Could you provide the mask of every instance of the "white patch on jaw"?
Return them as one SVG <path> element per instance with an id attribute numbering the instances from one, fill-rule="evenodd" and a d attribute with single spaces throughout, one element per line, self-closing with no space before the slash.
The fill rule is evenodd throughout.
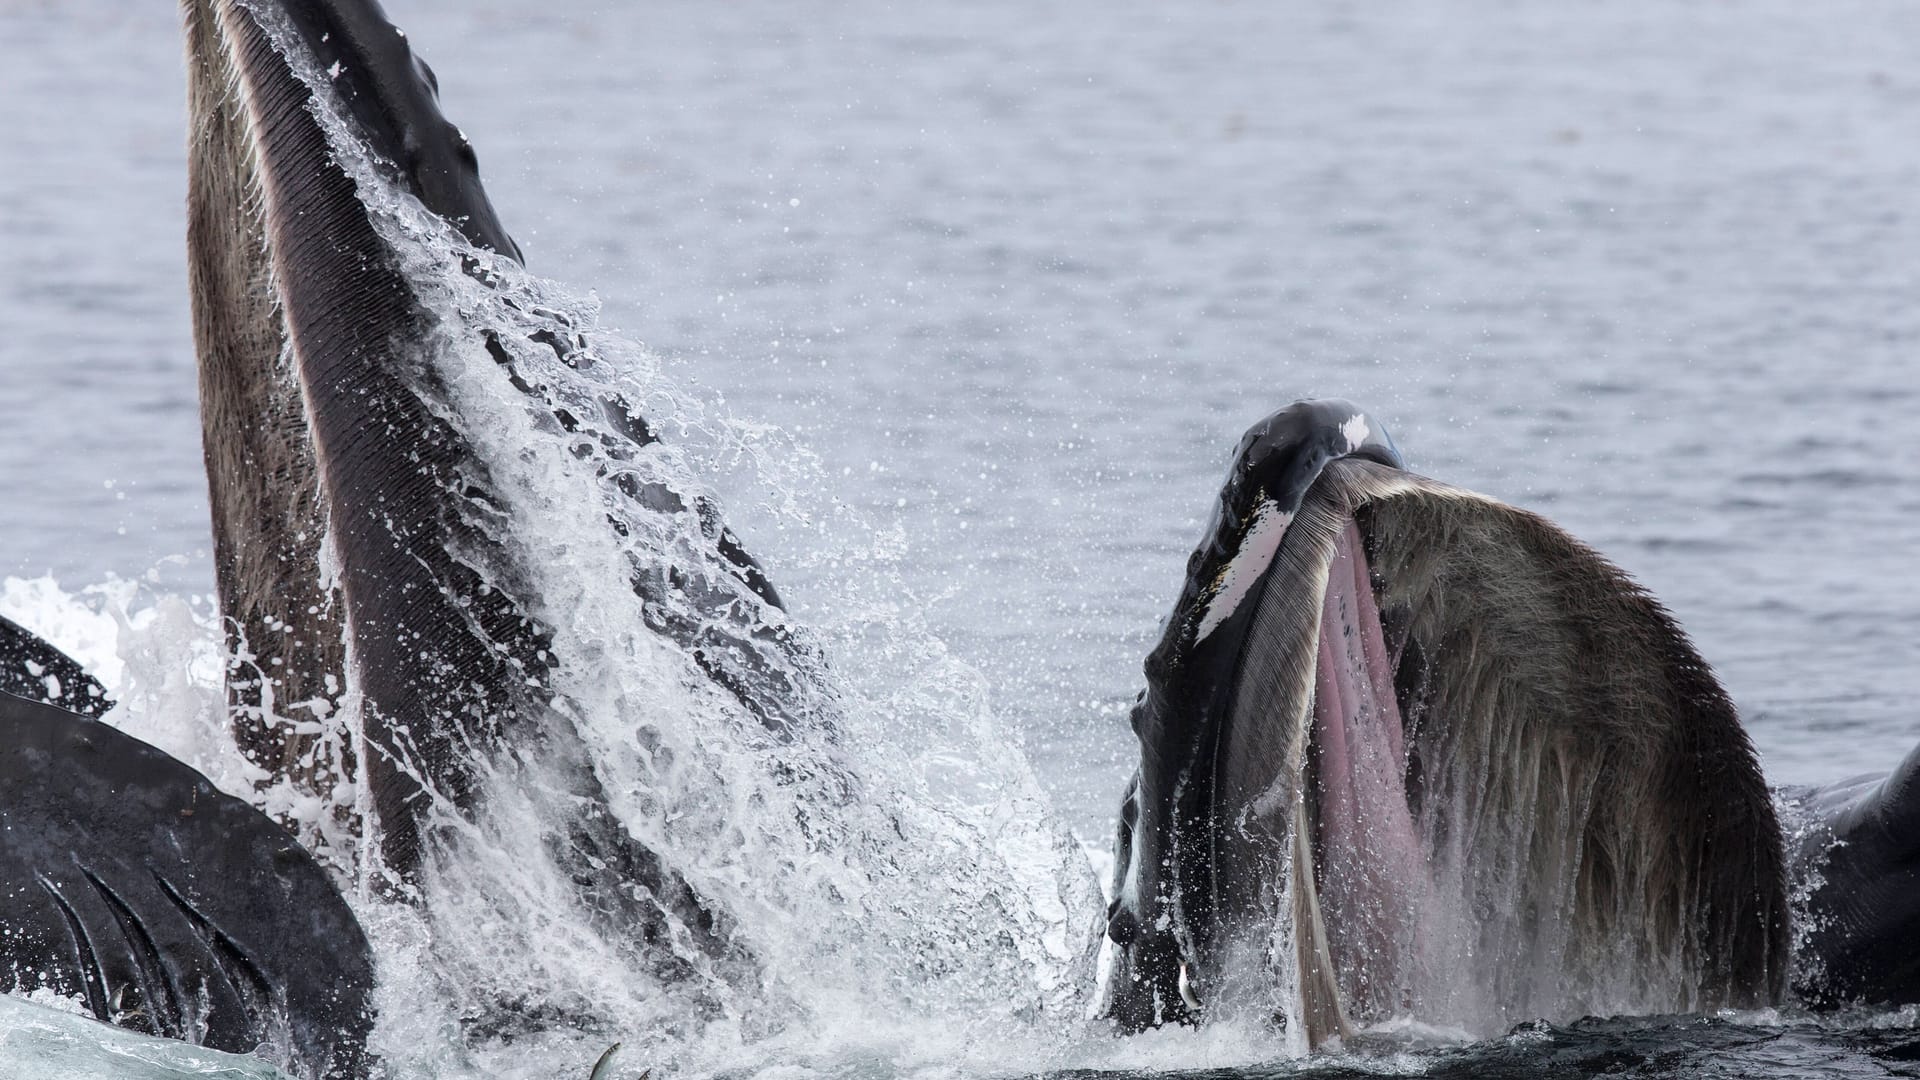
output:
<path id="1" fill-rule="evenodd" d="M 1236 611 L 1270 564 L 1294 515 L 1282 510 L 1272 500 L 1263 500 L 1256 510 L 1238 551 L 1222 570 L 1217 578 L 1196 632 L 1195 643 L 1203 641 Z"/>
<path id="2" fill-rule="evenodd" d="M 1371 435 L 1370 427 L 1363 415 L 1356 414 L 1340 426 L 1340 430 L 1347 441 L 1347 452 L 1352 453 L 1361 447 Z"/>

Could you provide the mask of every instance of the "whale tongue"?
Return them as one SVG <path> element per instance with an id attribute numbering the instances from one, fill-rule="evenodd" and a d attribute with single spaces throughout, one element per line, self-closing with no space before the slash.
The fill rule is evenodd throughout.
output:
<path id="1" fill-rule="evenodd" d="M 1316 883 L 1324 916 L 1331 962 L 1348 1014 L 1373 1019 L 1402 1005 L 1418 949 L 1416 914 L 1424 909 L 1429 880 L 1418 830 L 1408 803 L 1403 723 L 1394 688 L 1393 671 L 1359 529 L 1350 519 L 1337 539 L 1324 596 L 1318 647 L 1310 757 Z"/>

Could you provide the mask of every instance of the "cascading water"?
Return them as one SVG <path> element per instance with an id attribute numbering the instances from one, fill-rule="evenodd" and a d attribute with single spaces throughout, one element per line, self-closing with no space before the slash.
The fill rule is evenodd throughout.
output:
<path id="1" fill-rule="evenodd" d="M 549 389 L 577 420 L 569 431 L 507 384 L 501 366 L 473 334 L 449 335 L 439 364 L 461 428 L 488 464 L 510 516 L 506 536 L 536 598 L 530 612 L 553 630 L 557 690 L 624 825 L 719 911 L 746 960 L 729 966 L 677 939 L 662 942 L 696 977 L 664 982 L 630 966 L 607 969 L 623 945 L 569 904 L 570 882 L 541 852 L 538 837 L 553 827 L 536 792 L 493 789 L 454 856 L 437 864 L 425 906 L 432 943 L 420 952 L 441 999 L 486 1010 L 490 998 L 534 1015 L 551 1008 L 599 1042 L 637 1030 L 680 1040 L 720 1023 L 752 1041 L 833 1016 L 887 1015 L 979 1024 L 1009 1018 L 1071 1020 L 1092 983 L 1087 954 L 1097 895 L 1081 854 L 1052 816 L 1026 764 L 985 717 L 976 679 L 907 637 L 924 629 L 898 614 L 892 624 L 826 623 L 819 649 L 769 655 L 765 672 L 784 691 L 779 731 L 709 677 L 692 649 L 664 634 L 631 581 L 713 568 L 713 537 L 698 508 L 712 502 L 695 469 L 726 454 L 748 454 L 748 438 L 669 387 L 646 356 L 593 328 L 590 309 L 506 265 L 485 285 L 463 271 L 442 234 L 417 235 L 397 216 L 385 219 L 415 281 L 431 282 L 429 303 L 451 328 L 500 327 L 511 341 L 546 331 L 595 341 L 591 355 L 530 347 L 513 356 L 520 375 Z M 613 461 L 589 405 L 613 392 L 630 395 L 668 438 Z M 672 495 L 650 507 L 622 497 L 617 483 Z M 788 464 L 764 482 L 789 489 L 804 468 Z M 712 613 L 688 608 L 666 614 L 673 621 L 712 619 Z M 840 591 L 857 596 L 873 587 L 850 581 Z M 724 639 L 739 627 L 704 627 Z M 861 681 L 892 672 L 893 685 Z"/>

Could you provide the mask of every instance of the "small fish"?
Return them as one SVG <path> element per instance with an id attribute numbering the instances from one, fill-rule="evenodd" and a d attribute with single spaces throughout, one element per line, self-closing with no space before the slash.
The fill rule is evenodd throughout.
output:
<path id="1" fill-rule="evenodd" d="M 1203 1007 L 1192 987 L 1189 977 L 1187 964 L 1183 961 L 1179 967 L 1177 984 L 1179 993 L 1184 1003 L 1192 1010 L 1197 1013 L 1202 1011 Z"/>
<path id="2" fill-rule="evenodd" d="M 613 1061 L 623 1044 L 615 1042 L 605 1050 L 596 1061 L 589 1075 L 588 1080 L 608 1080 L 612 1075 L 611 1070 Z M 650 1070 L 641 1076 L 640 1080 L 649 1080 Z"/>

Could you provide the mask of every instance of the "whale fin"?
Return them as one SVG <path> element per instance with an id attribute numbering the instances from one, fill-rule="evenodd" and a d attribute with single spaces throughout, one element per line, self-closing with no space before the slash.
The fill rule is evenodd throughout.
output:
<path id="1" fill-rule="evenodd" d="M 42 703 L 0 692 L 0 959 L 0 991 L 50 990 L 77 999 L 98 1020 L 231 1052 L 260 1052 L 303 1078 L 364 1076 L 374 974 L 369 944 L 331 879 L 290 836 L 253 807 L 222 793 L 192 768 L 106 724 Z"/>
<path id="2" fill-rule="evenodd" d="M 76 661 L 57 648 L 18 624 L 0 616 L 0 692 L 48 704 L 93 718 L 104 715 L 113 705 L 104 687 Z"/>

